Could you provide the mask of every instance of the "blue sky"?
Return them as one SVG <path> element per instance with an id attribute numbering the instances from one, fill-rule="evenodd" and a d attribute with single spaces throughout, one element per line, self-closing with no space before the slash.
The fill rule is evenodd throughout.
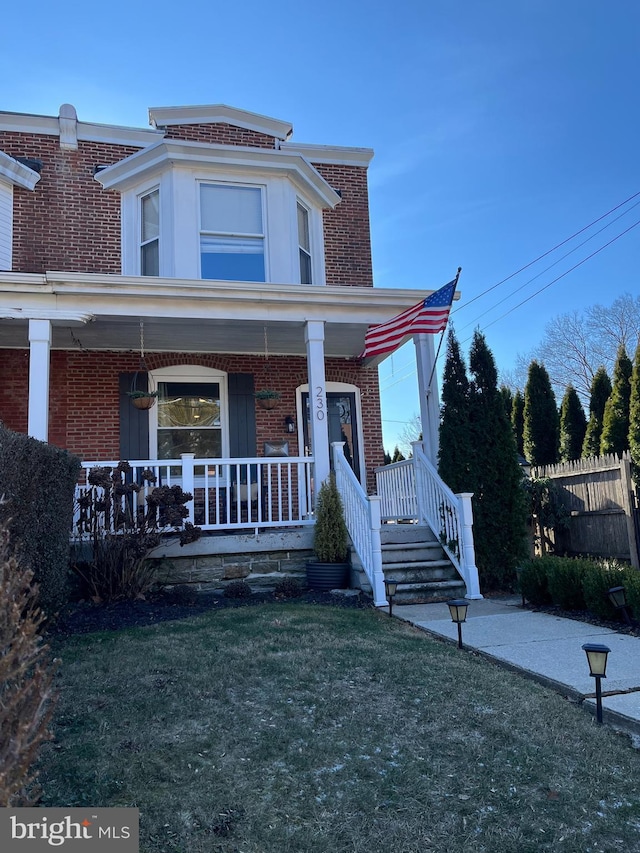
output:
<path id="1" fill-rule="evenodd" d="M 599 303 L 607 305 L 624 292 L 638 293 L 639 226 L 502 320 L 499 316 L 639 219 L 640 206 L 532 284 L 526 282 L 556 258 L 552 257 L 470 304 L 471 300 L 640 189 L 638 170 L 640 4 L 635 0 L 483 0 L 427 0 L 389 4 L 374 0 L 325 0 L 321 3 L 282 2 L 271 4 L 249 0 L 236 4 L 193 0 L 182 5 L 114 0 L 109 6 L 72 2 L 53 4 L 36 1 L 25 7 L 12 3 L 3 13 L 6 35 L 0 55 L 0 110 L 55 115 L 61 103 L 73 103 L 81 120 L 146 127 L 148 106 L 224 103 L 293 122 L 294 141 L 372 147 L 376 153 L 369 172 L 375 283 L 379 286 L 433 289 L 447 282 L 461 265 L 461 301 L 452 319 L 465 352 L 475 325 L 483 329 L 501 370 L 513 368 L 517 353 L 528 353 L 540 340 L 547 322 L 557 314 Z M 418 410 L 413 351 L 409 344 L 381 367 L 385 444 L 391 449 L 404 425 Z"/>

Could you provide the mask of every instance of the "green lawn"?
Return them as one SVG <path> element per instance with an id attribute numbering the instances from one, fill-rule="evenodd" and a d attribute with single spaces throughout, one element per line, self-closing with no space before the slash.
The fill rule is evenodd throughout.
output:
<path id="1" fill-rule="evenodd" d="M 193 853 L 314 853 L 346 851 L 525 853 L 532 851 L 640 851 L 640 757 L 626 737 L 596 726 L 590 714 L 550 691 L 373 610 L 353 610 L 288 603 L 222 610 L 192 619 L 118 632 L 78 636 L 53 644 L 62 662 L 59 672 L 60 698 L 54 722 L 56 741 L 45 748 L 40 779 L 46 806 L 138 806 L 141 811 L 141 850 Z"/>

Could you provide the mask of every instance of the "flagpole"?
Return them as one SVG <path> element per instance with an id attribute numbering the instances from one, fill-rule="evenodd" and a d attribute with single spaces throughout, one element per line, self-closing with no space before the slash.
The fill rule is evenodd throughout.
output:
<path id="1" fill-rule="evenodd" d="M 432 368 L 425 392 L 428 398 L 431 392 L 431 385 L 436 368 L 437 362 L 444 337 L 446 329 L 443 329 L 434 359 Z M 458 267 L 456 276 L 454 280 L 455 281 L 454 292 L 457 287 L 462 268 Z"/>
<path id="2" fill-rule="evenodd" d="M 438 347 L 437 355 L 434 351 L 434 335 L 422 333 L 414 335 L 414 343 L 416 350 L 416 360 L 420 406 L 420 415 L 422 426 L 422 438 L 424 453 L 431 462 L 437 467 L 439 414 L 438 395 L 432 393 L 436 364 L 444 336 L 443 329 Z M 453 282 L 452 299 L 459 279 L 461 268 L 458 268 L 457 274 Z"/>

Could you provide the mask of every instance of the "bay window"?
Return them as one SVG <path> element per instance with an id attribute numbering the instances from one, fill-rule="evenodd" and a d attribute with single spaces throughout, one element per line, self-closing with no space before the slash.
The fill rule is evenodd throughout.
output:
<path id="1" fill-rule="evenodd" d="M 300 279 L 300 284 L 312 284 L 312 264 L 310 243 L 309 212 L 298 200 L 297 207 L 298 239 L 299 249 Z"/>
<path id="2" fill-rule="evenodd" d="M 160 225 L 159 202 L 159 190 L 156 189 L 140 198 L 140 271 L 143 276 L 159 276 L 159 243 Z"/>

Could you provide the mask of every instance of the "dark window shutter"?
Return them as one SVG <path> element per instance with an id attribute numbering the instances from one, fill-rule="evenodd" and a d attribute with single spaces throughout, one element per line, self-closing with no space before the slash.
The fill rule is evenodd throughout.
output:
<path id="1" fill-rule="evenodd" d="M 134 373 L 124 373 L 119 375 L 120 429 L 120 460 L 141 459 L 149 459 L 149 415 L 147 410 L 140 410 L 133 406 L 127 392 L 131 390 Z M 136 386 L 138 390 L 147 390 L 147 374 L 139 373 L 136 379 Z"/>
<path id="2" fill-rule="evenodd" d="M 252 374 L 228 374 L 228 381 L 230 445 L 230 454 L 231 458 L 248 457 L 253 457 L 257 456 L 254 385 L 254 378 Z"/>

